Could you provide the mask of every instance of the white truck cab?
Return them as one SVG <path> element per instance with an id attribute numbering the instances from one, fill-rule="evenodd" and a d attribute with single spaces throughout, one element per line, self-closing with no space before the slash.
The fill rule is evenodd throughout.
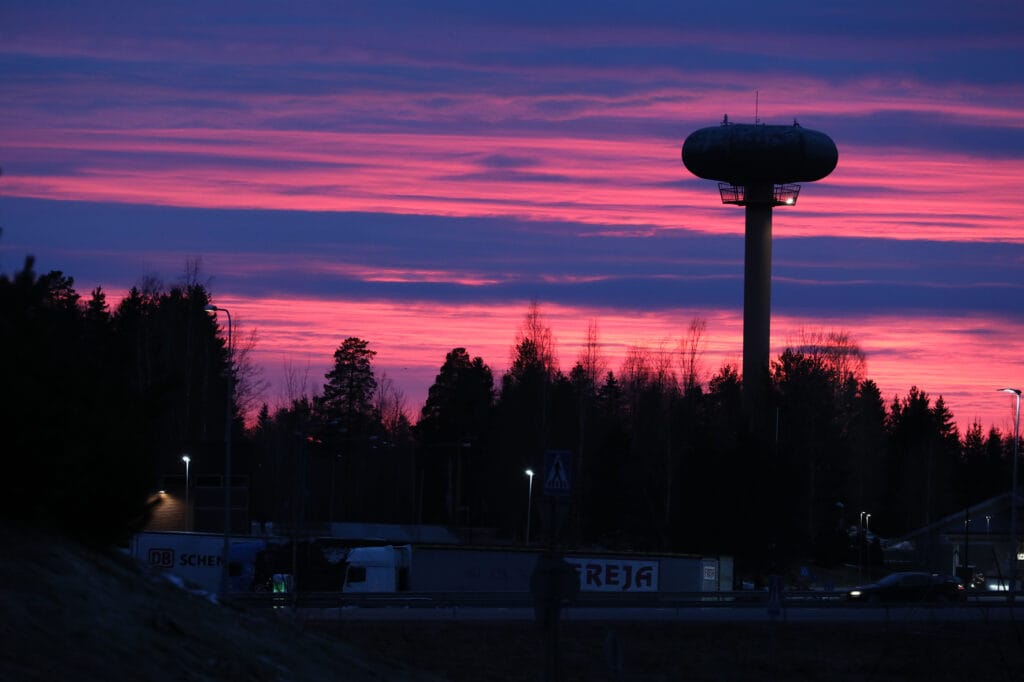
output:
<path id="1" fill-rule="evenodd" d="M 380 546 L 378 547 L 357 547 L 350 550 L 347 557 L 347 565 L 343 589 L 343 593 L 393 593 L 407 590 L 411 548 L 407 546 Z"/>

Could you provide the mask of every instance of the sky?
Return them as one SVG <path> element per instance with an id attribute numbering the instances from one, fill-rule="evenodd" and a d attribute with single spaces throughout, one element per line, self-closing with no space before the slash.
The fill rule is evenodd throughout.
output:
<path id="1" fill-rule="evenodd" d="M 563 371 L 572 367 L 593 324 L 608 368 L 616 372 L 631 348 L 674 351 L 695 318 L 706 320 L 705 379 L 726 363 L 742 364 L 743 209 L 721 203 L 715 183 L 690 175 L 680 161 L 685 136 L 723 121 L 802 126 L 827 133 L 839 149 L 839 164 L 829 177 L 803 186 L 797 205 L 774 210 L 771 355 L 815 331 L 846 331 L 867 355 L 867 372 L 888 402 L 916 387 L 945 401 L 963 432 L 973 422 L 1012 432 L 1014 400 L 997 389 L 1024 386 L 1024 7 L 1020 0 L 805 2 L 395 2 L 61 2 L 4 0 L 0 8 L 0 272 L 12 274 L 33 254 L 37 271 L 62 270 L 83 294 L 101 285 L 113 303 L 146 277 L 174 285 L 196 263 L 217 304 L 231 310 L 237 340 L 257 332 L 252 359 L 262 369 L 271 408 L 322 386 L 335 349 L 349 336 L 364 338 L 377 353 L 373 368 L 401 390 L 414 420 L 448 351 L 458 346 L 485 360 L 499 379 L 532 301 L 551 328 Z"/>

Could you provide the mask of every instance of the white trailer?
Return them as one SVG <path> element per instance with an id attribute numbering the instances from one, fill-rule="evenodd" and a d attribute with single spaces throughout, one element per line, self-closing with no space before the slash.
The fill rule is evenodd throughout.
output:
<path id="1" fill-rule="evenodd" d="M 524 592 L 530 589 L 530 578 L 540 555 L 540 551 L 505 548 L 467 548 L 463 547 L 402 545 L 351 548 L 346 559 L 347 565 L 342 591 L 348 593 L 439 592 Z M 711 558 L 681 555 L 641 555 L 606 553 L 582 553 L 566 552 L 562 558 L 577 571 L 582 592 L 686 592 L 732 590 L 732 558 Z"/>
<path id="2" fill-rule="evenodd" d="M 133 557 L 152 568 L 170 573 L 196 588 L 212 592 L 219 592 L 222 578 L 224 536 L 217 534 L 178 532 L 142 532 L 132 537 L 130 552 Z M 243 592 L 252 590 L 255 573 L 255 562 L 257 553 L 266 547 L 266 542 L 260 539 L 232 537 L 229 544 L 228 592 Z"/>

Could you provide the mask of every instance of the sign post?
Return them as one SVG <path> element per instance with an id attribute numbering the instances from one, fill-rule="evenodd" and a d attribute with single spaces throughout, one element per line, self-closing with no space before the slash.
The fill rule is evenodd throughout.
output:
<path id="1" fill-rule="evenodd" d="M 531 591 L 533 595 L 537 620 L 542 628 L 544 644 L 544 668 L 543 681 L 556 682 L 560 679 L 560 661 L 558 637 L 559 620 L 562 607 L 573 600 L 580 589 L 580 579 L 577 570 L 565 560 L 556 548 L 556 539 L 567 515 L 568 504 L 571 491 L 571 452 L 564 450 L 546 450 L 544 454 L 543 493 L 548 501 L 548 550 L 539 557 L 531 578 Z"/>

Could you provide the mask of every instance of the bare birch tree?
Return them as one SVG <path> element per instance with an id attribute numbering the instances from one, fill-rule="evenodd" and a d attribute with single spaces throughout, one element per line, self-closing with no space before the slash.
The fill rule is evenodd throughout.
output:
<path id="1" fill-rule="evenodd" d="M 377 384 L 377 388 L 374 398 L 374 405 L 388 434 L 394 433 L 407 420 L 406 413 L 406 398 L 404 393 L 385 372 L 382 372 Z"/>
<path id="2" fill-rule="evenodd" d="M 254 415 L 270 383 L 264 378 L 264 368 L 260 365 L 256 364 L 253 358 L 253 354 L 258 342 L 258 329 L 254 328 L 243 333 L 241 343 L 235 343 L 233 351 L 233 364 L 235 375 L 234 385 L 236 405 L 243 416 Z M 241 320 L 237 327 L 242 328 Z"/>
<path id="3" fill-rule="evenodd" d="M 598 330 L 598 324 L 596 319 L 591 319 L 588 324 L 583 346 L 580 351 L 577 360 L 591 388 L 595 387 L 607 371 L 607 362 L 601 352 Z"/>
<path id="4" fill-rule="evenodd" d="M 699 317 L 694 317 L 690 323 L 687 335 L 680 343 L 680 357 L 682 390 L 684 394 L 688 394 L 702 387 L 705 371 L 703 359 L 706 348 L 706 319 Z"/>
<path id="5" fill-rule="evenodd" d="M 866 372 L 866 356 L 847 330 L 813 330 L 801 329 L 798 333 L 796 343 L 791 345 L 796 351 L 812 359 L 816 360 L 833 373 L 838 386 L 842 386 L 851 379 L 855 380 L 858 384 L 864 380 Z"/>
<path id="6" fill-rule="evenodd" d="M 525 340 L 532 343 L 536 351 L 536 359 L 541 365 L 546 375 L 550 379 L 558 372 L 558 363 L 553 334 L 542 314 L 538 300 L 532 300 L 522 325 L 516 335 L 515 344 L 511 351 L 511 357 L 514 362 L 520 348 Z"/>

